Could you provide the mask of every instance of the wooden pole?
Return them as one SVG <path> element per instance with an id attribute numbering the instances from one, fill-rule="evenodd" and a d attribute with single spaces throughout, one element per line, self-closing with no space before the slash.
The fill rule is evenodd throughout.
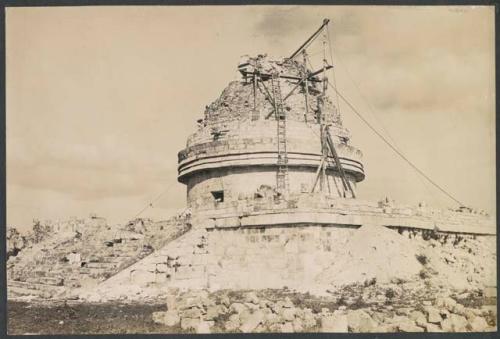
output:
<path id="1" fill-rule="evenodd" d="M 253 108 L 255 112 L 256 109 L 256 82 L 257 76 L 255 73 L 253 76 Z"/>
<path id="2" fill-rule="evenodd" d="M 324 28 L 324 27 L 328 25 L 329 21 L 329 19 L 324 19 L 322 24 L 319 29 L 304 42 L 289 58 L 289 59 L 293 59 L 296 56 L 305 48 L 307 44 L 317 37 L 319 34 Z"/>
<path id="3" fill-rule="evenodd" d="M 253 105 L 252 120 L 254 121 L 259 119 L 259 114 L 257 114 L 256 100 L 257 92 L 257 74 L 254 74 L 253 77 Z"/>
<path id="4" fill-rule="evenodd" d="M 326 35 L 323 31 L 323 80 L 322 78 L 323 84 L 323 91 L 320 97 L 319 105 L 318 105 L 321 133 L 320 135 L 321 139 L 321 147 L 322 157 L 325 159 L 323 163 L 322 176 L 320 183 L 321 183 L 321 187 L 322 191 L 324 190 L 326 181 L 326 168 L 325 164 L 327 164 L 328 151 L 326 141 L 327 136 L 326 131 L 325 116 L 323 110 L 324 99 L 326 95 L 326 87 L 325 85 L 327 80 L 326 75 Z"/>
<path id="5" fill-rule="evenodd" d="M 304 74 L 304 78 L 305 92 L 304 90 L 305 96 L 305 110 L 304 117 L 305 123 L 307 123 L 308 105 L 308 82 L 307 77 L 308 79 L 307 68 L 307 53 L 305 49 L 303 51 L 303 64 L 304 70 L 303 68 Z"/>
<path id="6" fill-rule="evenodd" d="M 311 192 L 312 193 L 313 193 L 317 184 L 323 166 L 324 160 L 323 156 L 320 161 L 320 164 L 318 168 L 315 176 L 315 180 L 312 187 Z"/>

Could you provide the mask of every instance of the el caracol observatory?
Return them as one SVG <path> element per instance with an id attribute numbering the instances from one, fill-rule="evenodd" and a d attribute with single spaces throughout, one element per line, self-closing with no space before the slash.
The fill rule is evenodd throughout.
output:
<path id="1" fill-rule="evenodd" d="M 243 57 L 238 67 L 242 79 L 229 83 L 218 99 L 206 107 L 204 118 L 198 121 L 198 130 L 188 138 L 186 148 L 179 152 L 179 181 L 187 185 L 187 205 L 195 211 L 220 209 L 272 197 L 274 202 L 293 204 L 294 200 L 304 194 L 308 195 L 318 193 L 336 198 L 356 199 L 356 185 L 365 178 L 361 151 L 351 144 L 349 131 L 343 126 L 342 118 L 338 109 L 326 92 L 329 84 L 326 72 L 334 66 L 328 64 L 325 53 L 322 68 L 310 69 L 306 48 L 313 40 L 324 33 L 329 21 L 325 19 L 322 26 L 296 51 L 289 57 L 272 59 L 263 54 L 253 57 Z"/>

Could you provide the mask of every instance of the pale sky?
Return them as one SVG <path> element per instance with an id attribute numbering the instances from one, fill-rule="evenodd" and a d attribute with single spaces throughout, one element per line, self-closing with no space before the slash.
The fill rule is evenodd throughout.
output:
<path id="1" fill-rule="evenodd" d="M 7 223 L 22 229 L 31 226 L 32 219 L 63 219 L 95 213 L 108 218 L 111 223 L 121 223 L 130 219 L 151 200 L 170 186 L 170 190 L 144 215 L 162 219 L 185 207 L 185 186 L 176 182 L 178 151 L 184 147 L 187 136 L 196 130 L 196 119 L 203 117 L 204 107 L 217 98 L 229 81 L 237 79 L 236 67 L 241 55 L 266 53 L 276 56 L 288 56 L 319 26 L 325 17 L 329 19 L 338 88 L 374 126 L 396 143 L 405 155 L 454 196 L 469 206 L 495 213 L 495 130 L 494 7 L 275 6 L 153 7 L 90 7 L 8 8 L 6 12 L 7 104 Z M 358 187 L 360 199 L 375 200 L 388 196 L 402 203 L 415 204 L 423 200 L 430 205 L 443 208 L 455 206 L 453 202 L 422 179 L 371 132 L 342 102 L 340 106 L 345 126 L 353 132 L 352 143 L 364 152 L 366 179 Z"/>

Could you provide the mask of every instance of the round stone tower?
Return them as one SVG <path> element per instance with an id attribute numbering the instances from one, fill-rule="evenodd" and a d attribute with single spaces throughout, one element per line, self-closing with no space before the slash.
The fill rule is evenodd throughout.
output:
<path id="1" fill-rule="evenodd" d="M 255 58 L 245 58 L 239 65 L 242 80 L 230 82 L 218 99 L 206 107 L 204 118 L 198 121 L 198 130 L 188 138 L 186 148 L 178 153 L 178 181 L 187 185 L 187 204 L 193 210 L 207 210 L 235 205 L 239 201 L 257 198 L 267 195 L 290 197 L 319 191 L 323 194 L 341 198 L 351 198 L 355 196 L 356 184 L 365 178 L 361 151 L 351 145 L 349 131 L 343 127 L 341 117 L 335 105 L 323 91 L 324 82 L 309 69 L 299 62 L 289 59 L 271 60 L 266 56 L 260 55 Z M 341 170 L 332 155 L 324 157 L 321 126 L 327 126 L 340 164 Z M 279 194 L 277 187 L 277 174 L 284 169 L 286 177 L 286 194 Z M 281 115 L 276 112 L 278 100 L 280 104 Z M 323 169 L 319 170 L 322 159 L 326 159 Z"/>

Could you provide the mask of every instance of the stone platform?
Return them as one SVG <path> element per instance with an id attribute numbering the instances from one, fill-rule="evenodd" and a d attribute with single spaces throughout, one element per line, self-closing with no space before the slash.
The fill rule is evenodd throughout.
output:
<path id="1" fill-rule="evenodd" d="M 149 294 L 148 290 L 165 291 L 169 288 L 251 289 L 287 287 L 306 290 L 326 289 L 328 285 L 321 276 L 334 269 L 333 277 L 338 276 L 351 265 L 371 266 L 371 255 L 366 252 L 374 249 L 379 262 L 372 264 L 391 267 L 378 267 L 389 282 L 391 274 L 409 279 L 411 275 L 416 276 L 424 267 L 417 262 L 417 249 L 429 246 L 443 248 L 444 254 L 434 254 L 436 264 L 449 254 L 462 241 L 469 243 L 461 250 L 475 260 L 476 248 L 482 248 L 484 242 L 494 247 L 496 230 L 487 216 L 477 214 L 406 207 L 386 206 L 349 199 L 323 199 L 320 205 L 316 197 L 303 197 L 290 206 L 290 201 L 277 201 L 272 210 L 270 202 L 249 204 L 205 211 L 193 214 L 191 218 L 193 229 L 185 235 L 103 283 L 97 289 L 98 293 L 111 298 L 129 295 L 130 288 Z M 462 272 L 460 267 L 454 268 L 461 272 L 454 283 L 470 283 L 470 277 L 476 277 L 468 271 L 474 269 L 476 265 L 471 265 L 466 271 Z M 355 263 L 355 250 L 368 256 L 359 263 Z M 374 243 L 363 244 L 366 238 L 373 239 Z M 305 208 L 313 200 L 316 205 Z M 346 280 L 350 279 L 349 273 L 344 272 Z M 493 267 L 483 272 L 495 272 Z M 116 286 L 122 286 L 125 290 L 121 291 Z M 338 268 L 339 262 L 345 266 Z"/>
<path id="2" fill-rule="evenodd" d="M 461 234 L 494 235 L 496 231 L 494 220 L 486 215 L 455 211 L 434 209 L 423 207 L 415 207 L 382 202 L 376 203 L 359 200 L 334 198 L 319 194 L 304 193 L 291 196 L 288 200 L 258 199 L 242 201 L 228 205 L 217 205 L 211 210 L 200 210 L 192 218 L 192 225 L 196 228 L 225 228 L 315 225 L 350 227 L 356 228 L 365 224 L 399 228 L 430 230 Z"/>

